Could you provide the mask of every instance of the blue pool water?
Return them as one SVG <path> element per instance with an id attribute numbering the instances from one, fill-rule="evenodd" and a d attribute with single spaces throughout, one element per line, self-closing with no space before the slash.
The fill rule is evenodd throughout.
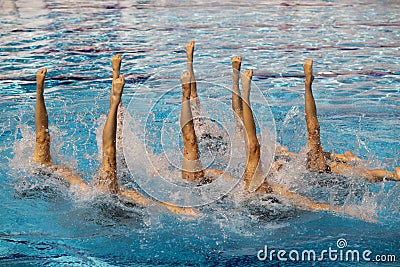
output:
<path id="1" fill-rule="evenodd" d="M 142 208 L 122 202 L 111 196 L 77 192 L 50 175 L 40 173 L 29 162 L 34 143 L 35 72 L 42 67 L 48 68 L 45 97 L 50 119 L 53 156 L 56 162 L 73 167 L 88 183 L 94 179 L 100 164 L 98 144 L 108 107 L 111 70 L 110 59 L 115 53 L 122 53 L 122 72 L 127 79 L 122 103 L 130 115 L 127 120 L 130 130 L 139 131 L 124 143 L 140 153 L 140 130 L 145 129 L 150 137 L 163 139 L 162 144 L 148 139 L 146 148 L 156 167 L 162 169 L 166 160 L 159 156 L 164 146 L 171 149 L 181 146 L 179 133 L 168 135 L 167 129 L 176 130 L 176 108 L 179 104 L 179 76 L 184 70 L 186 57 L 182 47 L 192 39 L 196 40 L 195 61 L 196 77 L 199 81 L 199 94 L 210 117 L 218 118 L 228 133 L 233 122 L 223 103 L 229 103 L 229 93 L 224 86 L 230 86 L 230 60 L 236 54 L 244 58 L 242 69 L 254 68 L 253 103 L 261 134 L 268 127 L 270 136 L 298 153 L 304 145 L 305 135 L 302 63 L 307 59 L 314 59 L 314 95 L 317 103 L 324 149 L 342 152 L 350 149 L 365 160 L 369 166 L 390 169 L 400 165 L 400 64 L 399 60 L 400 30 L 400 5 L 395 1 L 350 0 L 316 1 L 214 1 L 110 1 L 2 0 L 0 4 L 0 107 L 2 113 L 0 123 L 0 266 L 149 266 L 198 265 L 221 266 L 258 266 L 278 264 L 311 266 L 358 265 L 362 263 L 325 259 L 321 262 L 299 261 L 259 260 L 256 254 L 266 246 L 270 249 L 291 251 L 339 249 L 337 241 L 344 238 L 348 245 L 342 249 L 371 250 L 373 255 L 395 255 L 400 262 L 400 185 L 394 182 L 370 183 L 356 177 L 309 174 L 295 163 L 288 166 L 275 180 L 320 202 L 341 204 L 349 208 L 356 206 L 378 221 L 373 223 L 334 213 L 302 211 L 283 199 L 275 200 L 274 196 L 246 197 L 240 194 L 240 185 L 223 198 L 206 206 L 198 207 L 202 215 L 195 217 L 179 216 L 159 207 Z M 127 187 L 136 186 L 134 180 L 147 178 L 139 157 L 119 169 L 121 184 Z M 266 156 L 273 145 L 266 137 L 262 143 Z M 165 154 L 174 160 L 177 155 L 167 150 Z M 215 164 L 224 165 L 224 155 L 215 153 L 223 158 Z M 241 153 L 234 160 L 244 160 Z M 397 266 L 393 261 L 384 266 Z"/>

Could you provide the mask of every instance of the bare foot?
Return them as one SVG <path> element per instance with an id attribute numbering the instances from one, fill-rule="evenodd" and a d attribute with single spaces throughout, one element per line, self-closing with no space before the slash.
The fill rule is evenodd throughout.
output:
<path id="1" fill-rule="evenodd" d="M 311 81 L 311 83 L 314 79 L 312 67 L 313 65 L 313 61 L 311 60 L 307 60 L 303 65 L 304 72 L 306 76 L 306 81 Z"/>
<path id="2" fill-rule="evenodd" d="M 112 59 L 111 61 L 112 65 L 113 73 L 113 79 L 114 79 L 118 78 L 120 74 L 120 70 L 122 58 L 121 58 L 120 54 L 116 54 Z"/>
<path id="3" fill-rule="evenodd" d="M 37 72 L 36 78 L 37 86 L 37 93 L 39 94 L 43 94 L 44 85 L 44 81 L 46 76 L 47 70 L 45 67 Z"/>
<path id="4" fill-rule="evenodd" d="M 184 98 L 189 99 L 191 94 L 191 88 L 190 83 L 191 77 L 190 72 L 187 71 L 183 73 L 181 77 L 182 88 L 183 96 Z"/>
<path id="5" fill-rule="evenodd" d="M 125 84 L 124 76 L 120 76 L 120 77 L 112 81 L 112 91 L 111 98 L 113 103 L 115 103 L 119 104 L 121 100 L 122 95 L 124 86 Z"/>
<path id="6" fill-rule="evenodd" d="M 235 70 L 240 71 L 241 67 L 242 57 L 240 56 L 235 56 L 234 58 L 233 56 L 232 63 L 232 68 Z"/>
<path id="7" fill-rule="evenodd" d="M 195 43 L 192 39 L 192 41 L 186 45 L 186 49 L 187 59 L 188 62 L 193 62 L 194 47 Z"/>

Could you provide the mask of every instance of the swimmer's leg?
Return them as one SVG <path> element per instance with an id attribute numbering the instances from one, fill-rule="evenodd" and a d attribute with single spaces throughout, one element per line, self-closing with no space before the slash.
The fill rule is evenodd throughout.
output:
<path id="1" fill-rule="evenodd" d="M 120 74 L 121 61 L 122 61 L 120 54 L 116 54 L 111 60 L 112 66 L 113 71 L 112 69 L 113 80 L 119 78 Z"/>
<path id="2" fill-rule="evenodd" d="M 52 161 L 50 153 L 50 136 L 48 128 L 48 116 L 44 100 L 43 91 L 44 93 L 44 82 L 47 70 L 45 68 L 38 71 L 36 77 L 37 86 L 36 93 L 35 123 L 36 133 L 36 143 L 33 156 L 32 161 L 45 165 L 51 165 Z"/>
<path id="3" fill-rule="evenodd" d="M 120 74 L 120 70 L 122 59 L 120 55 L 121 54 L 117 54 L 113 57 L 112 58 L 111 62 L 112 66 L 112 80 L 114 81 L 115 79 L 119 78 Z M 111 101 L 112 95 L 113 93 L 111 89 L 110 96 L 110 104 L 111 106 Z"/>
<path id="4" fill-rule="evenodd" d="M 122 134 L 125 111 L 124 107 L 122 105 L 122 101 L 119 105 L 118 109 L 117 118 L 117 124 L 116 145 L 117 151 L 121 152 L 123 151 L 122 144 Z M 112 65 L 112 72 L 113 80 L 117 79 L 120 75 L 120 71 L 122 59 L 120 54 L 116 54 L 112 59 L 111 61 Z M 111 98 L 110 96 L 110 100 L 111 102 Z M 112 96 L 112 91 L 111 94 Z"/>
<path id="5" fill-rule="evenodd" d="M 50 135 L 48 129 L 48 116 L 45 105 L 43 93 L 44 89 L 44 82 L 47 70 L 45 68 L 38 71 L 36 76 L 37 86 L 35 117 L 36 137 L 36 143 L 33 157 L 32 161 L 44 165 L 50 169 L 53 170 L 55 175 L 58 176 L 66 181 L 71 185 L 77 185 L 82 188 L 86 188 L 87 186 L 82 179 L 72 171 L 65 167 L 53 165 L 50 153 Z"/>
<path id="6" fill-rule="evenodd" d="M 397 167 L 396 166 L 395 171 L 388 171 L 381 169 L 379 169 L 365 170 L 365 174 L 360 176 L 364 177 L 368 180 L 375 182 L 386 180 L 400 181 L 400 167 Z"/>
<path id="7" fill-rule="evenodd" d="M 346 208 L 339 206 L 321 203 L 317 203 L 310 199 L 290 190 L 284 186 L 279 185 L 271 185 L 272 193 L 280 195 L 292 201 L 295 205 L 301 209 L 320 211 L 331 211 L 346 214 L 353 217 L 362 219 L 363 220 L 372 222 L 376 222 L 375 218 L 371 218 L 368 214 L 364 214 L 363 212 L 355 211 L 351 208 Z"/>
<path id="8" fill-rule="evenodd" d="M 305 82 L 305 114 L 307 126 L 308 135 L 307 137 L 308 159 L 307 167 L 312 171 L 324 172 L 327 171 L 327 165 L 325 161 L 324 155 L 320 139 L 320 126 L 318 121 L 316 107 L 315 102 L 312 91 L 312 84 L 314 77 L 312 73 L 312 68 L 313 60 L 308 60 L 303 64 L 304 72 L 306 77 Z"/>
<path id="9" fill-rule="evenodd" d="M 125 190 L 123 189 L 119 191 L 119 196 L 129 201 L 132 201 L 142 206 L 147 207 L 151 205 L 158 205 L 166 207 L 168 209 L 173 212 L 177 214 L 190 215 L 198 215 L 199 213 L 194 209 L 190 207 L 180 207 L 171 203 L 165 202 L 159 202 L 144 196 L 138 192 L 134 190 Z"/>
<path id="10" fill-rule="evenodd" d="M 183 137 L 184 149 L 184 157 L 182 165 L 182 178 L 192 182 L 201 180 L 204 176 L 204 172 L 201 164 L 197 140 L 195 132 L 191 108 L 190 104 L 191 84 L 190 72 L 186 71 L 181 77 L 182 87 L 182 101 L 180 121 L 181 128 Z"/>
<path id="11" fill-rule="evenodd" d="M 191 107 L 193 119 L 194 124 L 197 131 L 201 130 L 200 125 L 201 127 L 202 123 L 200 117 L 200 101 L 198 97 L 197 90 L 197 84 L 193 67 L 193 58 L 195 41 L 192 41 L 186 45 L 187 65 L 187 69 L 190 74 L 190 91 Z"/>
<path id="12" fill-rule="evenodd" d="M 193 65 L 193 61 L 194 47 L 195 43 L 196 42 L 192 41 L 186 45 L 187 63 L 188 70 L 190 74 L 190 91 L 191 89 L 190 95 L 190 99 L 195 99 L 198 97 L 197 92 L 197 85 L 194 72 Z"/>
<path id="13" fill-rule="evenodd" d="M 339 154 L 331 153 L 328 156 L 330 159 L 339 162 L 345 162 L 343 163 L 352 162 L 361 162 L 362 160 L 362 159 L 356 156 L 350 151 L 346 151 L 342 154 Z"/>
<path id="14" fill-rule="evenodd" d="M 324 154 L 325 158 L 330 160 L 333 161 L 345 163 L 352 162 L 360 162 L 363 160 L 362 159 L 356 156 L 351 152 L 350 151 L 346 151 L 342 154 L 338 154 L 331 152 L 324 152 Z M 276 151 L 276 155 L 278 156 L 293 157 L 297 157 L 300 155 L 297 153 L 289 151 L 287 147 L 283 146 L 278 146 Z"/>
<path id="15" fill-rule="evenodd" d="M 232 77 L 233 81 L 232 92 L 232 109 L 234 113 L 234 114 L 236 129 L 241 129 L 241 124 L 242 121 L 243 123 L 243 112 L 242 101 L 239 86 L 239 78 L 242 58 L 239 56 L 235 56 L 232 60 Z M 241 123 L 237 120 L 240 119 Z"/>
<path id="16" fill-rule="evenodd" d="M 118 185 L 116 169 L 116 141 L 117 119 L 118 106 L 120 104 L 125 81 L 123 76 L 115 79 L 112 84 L 112 90 L 110 100 L 110 108 L 108 116 L 103 132 L 103 146 L 102 165 L 99 177 L 97 181 L 98 187 L 102 189 L 111 193 L 118 193 L 119 190 Z"/>
<path id="17" fill-rule="evenodd" d="M 388 171 L 381 169 L 367 169 L 363 167 L 356 166 L 352 166 L 344 163 L 337 162 L 333 162 L 329 165 L 332 172 L 343 175 L 354 175 L 362 177 L 372 182 L 377 182 L 385 180 L 389 180 L 400 181 L 400 167 L 396 167 L 394 171 Z"/>
<path id="18" fill-rule="evenodd" d="M 264 177 L 262 171 L 260 160 L 260 145 L 257 138 L 256 132 L 256 128 L 252 111 L 250 105 L 250 87 L 253 71 L 251 70 L 246 70 L 242 75 L 242 94 L 243 116 L 243 120 L 246 133 L 246 149 L 247 159 L 245 173 L 244 172 L 245 189 L 248 191 L 255 191 L 264 181 Z"/>

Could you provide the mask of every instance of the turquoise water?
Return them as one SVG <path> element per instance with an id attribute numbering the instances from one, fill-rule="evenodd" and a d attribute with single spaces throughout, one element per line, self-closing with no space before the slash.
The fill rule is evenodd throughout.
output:
<path id="1" fill-rule="evenodd" d="M 73 167 L 88 182 L 93 180 L 100 165 L 98 143 L 108 107 L 111 70 L 110 59 L 116 52 L 123 56 L 122 71 L 127 80 L 122 102 L 132 116 L 128 122 L 135 130 L 145 128 L 152 137 L 162 138 L 164 121 L 171 122 L 171 129 L 175 129 L 173 115 L 179 102 L 179 76 L 184 70 L 185 56 L 183 46 L 191 40 L 196 40 L 195 70 L 203 103 L 209 103 L 217 110 L 208 110 L 208 115 L 223 114 L 218 119 L 229 132 L 232 123 L 224 106 L 214 105 L 208 99 L 216 99 L 220 103 L 229 103 L 229 93 L 219 87 L 230 84 L 230 59 L 236 54 L 244 58 L 242 69 L 254 68 L 254 97 L 253 101 L 261 132 L 268 127 L 277 140 L 297 152 L 305 145 L 302 63 L 307 59 L 313 59 L 315 76 L 314 91 L 321 127 L 324 149 L 342 152 L 349 149 L 366 160 L 369 166 L 390 169 L 400 165 L 400 97 L 399 84 L 400 5 L 394 1 L 337 1 L 291 2 L 260 1 L 250 2 L 162 1 L 6 1 L 1 2 L 0 17 L 2 29 L 0 33 L 0 85 L 1 89 L 0 172 L 0 265 L 9 266 L 47 265 L 54 266 L 138 266 L 206 265 L 234 266 L 269 265 L 271 261 L 259 261 L 256 253 L 267 245 L 269 249 L 301 250 L 337 248 L 337 239 L 345 238 L 349 249 L 370 250 L 376 255 L 396 255 L 400 261 L 400 230 L 399 185 L 389 181 L 372 184 L 356 177 L 343 177 L 309 174 L 293 163 L 274 179 L 320 202 L 333 202 L 350 207 L 356 205 L 376 219 L 376 224 L 333 213 L 301 211 L 283 199 L 275 200 L 275 196 L 243 197 L 238 188 L 216 202 L 199 208 L 202 215 L 195 218 L 178 216 L 158 207 L 140 208 L 106 195 L 89 194 L 81 195 L 52 176 L 39 173 L 29 162 L 34 143 L 35 72 L 42 67 L 48 68 L 45 98 L 50 118 L 53 155 L 55 162 Z M 121 184 L 132 187 L 136 178 L 145 178 L 140 171 L 140 162 L 132 162 L 138 173 L 131 173 L 120 163 Z M 325 260 L 321 262 L 287 261 L 286 265 L 357 265 L 362 263 Z M 180 145 L 178 136 L 168 135 L 164 142 L 174 148 Z M 149 103 L 156 103 L 151 113 L 154 123 L 146 124 Z M 156 157 L 163 147 L 156 142 L 148 142 Z M 125 143 L 139 149 L 138 144 L 132 139 Z M 172 91 L 165 97 L 161 97 L 165 86 Z M 264 152 L 273 145 L 263 141 Z M 273 264 L 279 263 L 275 256 Z"/>

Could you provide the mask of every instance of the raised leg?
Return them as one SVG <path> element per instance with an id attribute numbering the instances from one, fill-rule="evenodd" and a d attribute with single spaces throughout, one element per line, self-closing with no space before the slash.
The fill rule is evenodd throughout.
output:
<path id="1" fill-rule="evenodd" d="M 188 71 L 190 74 L 190 91 L 191 89 L 190 95 L 190 99 L 195 99 L 198 97 L 197 92 L 197 85 L 194 72 L 193 65 L 193 61 L 194 47 L 195 43 L 196 42 L 192 41 L 186 45 L 187 63 Z"/>
<path id="2" fill-rule="evenodd" d="M 119 78 L 120 74 L 121 61 L 122 61 L 120 54 L 116 54 L 111 60 L 112 66 L 113 71 L 112 69 L 113 80 Z"/>
<path id="3" fill-rule="evenodd" d="M 117 151 L 122 152 L 123 152 L 122 137 L 123 126 L 124 116 L 125 112 L 121 102 L 119 105 L 118 109 L 117 118 L 117 122 L 116 147 Z M 116 54 L 112 59 L 111 61 L 112 65 L 112 72 L 113 80 L 117 79 L 120 75 L 120 71 L 122 59 L 120 54 Z M 110 96 L 110 100 L 111 102 L 111 98 Z"/>
<path id="4" fill-rule="evenodd" d="M 260 145 L 256 133 L 256 128 L 253 115 L 250 104 L 250 87 L 253 71 L 251 70 L 246 70 L 242 75 L 242 98 L 243 116 L 243 120 L 246 134 L 245 142 L 246 140 L 246 152 L 247 158 L 246 167 L 244 175 L 245 187 L 247 191 L 254 191 L 262 184 L 264 180 L 264 176 L 262 170 L 260 160 Z"/>
<path id="5" fill-rule="evenodd" d="M 303 64 L 304 72 L 306 77 L 305 82 L 305 115 L 307 126 L 308 135 L 307 138 L 308 158 L 307 167 L 312 171 L 324 172 L 327 171 L 327 165 L 325 161 L 324 154 L 321 143 L 320 138 L 320 126 L 318 121 L 316 107 L 315 102 L 312 91 L 312 84 L 314 77 L 312 73 L 312 68 L 313 60 L 308 60 Z"/>
<path id="6" fill-rule="evenodd" d="M 119 190 L 118 185 L 116 169 L 116 139 L 117 121 L 117 117 L 118 107 L 121 101 L 122 94 L 125 81 L 123 76 L 115 79 L 112 84 L 112 90 L 110 100 L 110 108 L 106 122 L 103 132 L 103 148 L 102 165 L 99 177 L 97 183 L 98 187 L 105 191 L 112 193 L 118 193 Z"/>
<path id="7" fill-rule="evenodd" d="M 203 129 L 201 128 L 202 122 L 200 116 L 200 101 L 198 97 L 197 90 L 197 85 L 195 77 L 195 75 L 193 67 L 193 58 L 195 41 L 192 41 L 186 45 L 187 65 L 187 70 L 190 74 L 190 91 L 191 107 L 193 119 L 194 124 L 197 131 L 201 131 Z M 197 132 L 200 133 L 202 132 Z"/>
<path id="8" fill-rule="evenodd" d="M 44 82 L 47 70 L 45 68 L 38 71 L 36 78 L 37 83 L 36 102 L 35 117 L 36 139 L 36 143 L 33 156 L 32 161 L 43 165 L 52 170 L 53 170 L 55 175 L 66 180 L 69 184 L 73 185 L 77 185 L 84 189 L 88 187 L 81 178 L 68 168 L 56 165 L 53 165 L 50 153 L 50 136 L 48 128 L 48 116 L 44 100 L 43 91 L 44 93 Z"/>
<path id="9" fill-rule="evenodd" d="M 36 133 L 36 143 L 33 156 L 32 161 L 45 165 L 51 165 L 52 161 L 50 153 L 50 136 L 48 128 L 48 116 L 45 104 L 43 95 L 44 91 L 44 82 L 47 70 L 45 68 L 38 71 L 36 77 L 37 86 L 36 93 L 35 123 Z"/>
<path id="10" fill-rule="evenodd" d="M 241 66 L 242 58 L 239 56 L 235 56 L 232 60 L 232 77 L 233 81 L 232 92 L 232 109 L 234 113 L 235 123 L 236 129 L 239 130 L 241 129 L 241 122 L 237 122 L 239 118 L 243 123 L 243 111 L 241 95 L 239 85 L 239 78 Z"/>
<path id="11" fill-rule="evenodd" d="M 190 104 L 191 86 L 191 79 L 190 72 L 186 71 L 181 77 L 182 87 L 182 101 L 180 121 L 181 128 L 183 137 L 184 149 L 184 157 L 182 165 L 182 178 L 192 182 L 201 180 L 204 176 L 204 172 L 201 164 L 197 140 L 195 132 L 191 108 Z"/>

